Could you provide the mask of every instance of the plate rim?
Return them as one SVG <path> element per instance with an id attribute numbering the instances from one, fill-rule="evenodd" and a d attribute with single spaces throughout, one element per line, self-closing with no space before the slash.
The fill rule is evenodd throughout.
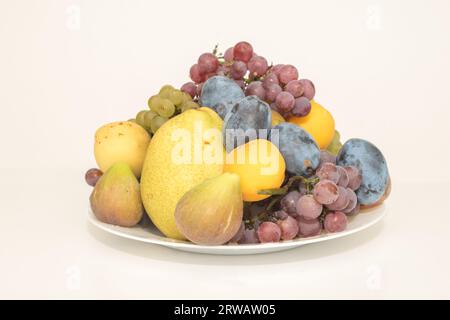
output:
<path id="1" fill-rule="evenodd" d="M 287 240 L 275 243 L 241 244 L 209 245 L 200 245 L 179 240 L 167 238 L 153 234 L 156 238 L 146 238 L 126 233 L 115 228 L 125 228 L 118 226 L 109 224 L 102 222 L 95 217 L 89 205 L 88 210 L 88 221 L 96 227 L 108 233 L 124 238 L 137 241 L 159 245 L 176 249 L 184 249 L 198 251 L 222 251 L 226 252 L 237 251 L 248 251 L 278 249 L 287 249 L 309 244 L 335 239 L 351 235 L 369 228 L 382 220 L 386 215 L 386 209 L 384 204 L 374 208 L 366 209 L 358 214 L 371 214 L 371 211 L 377 210 L 381 210 L 378 217 L 362 225 L 352 229 L 345 230 L 341 232 L 321 234 L 317 236 Z"/>

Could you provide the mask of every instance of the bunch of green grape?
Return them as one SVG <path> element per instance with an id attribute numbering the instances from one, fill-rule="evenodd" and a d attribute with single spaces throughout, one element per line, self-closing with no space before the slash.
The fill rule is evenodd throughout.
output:
<path id="1" fill-rule="evenodd" d="M 160 89 L 159 93 L 150 97 L 148 101 L 149 110 L 142 110 L 137 114 L 135 119 L 130 119 L 144 128 L 151 134 L 155 134 L 160 127 L 171 118 L 189 109 L 195 109 L 200 107 L 197 103 L 193 101 L 190 95 L 169 85 L 165 85 Z"/>

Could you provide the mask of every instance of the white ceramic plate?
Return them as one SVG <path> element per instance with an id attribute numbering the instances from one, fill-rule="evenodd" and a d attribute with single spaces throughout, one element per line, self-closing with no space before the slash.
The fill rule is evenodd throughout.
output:
<path id="1" fill-rule="evenodd" d="M 289 241 L 284 241 L 277 243 L 235 245 L 207 246 L 194 244 L 190 242 L 170 239 L 163 236 L 153 225 L 145 226 L 140 225 L 130 228 L 115 226 L 98 221 L 90 209 L 88 219 L 93 225 L 105 231 L 121 237 L 163 246 L 183 251 L 208 254 L 227 255 L 240 255 L 266 253 L 286 250 L 302 246 L 307 244 L 325 241 L 350 235 L 364 230 L 380 221 L 386 215 L 386 207 L 383 205 L 363 211 L 354 217 L 350 218 L 346 231 L 335 233 L 324 233 L 318 236 L 306 238 L 301 238 Z"/>

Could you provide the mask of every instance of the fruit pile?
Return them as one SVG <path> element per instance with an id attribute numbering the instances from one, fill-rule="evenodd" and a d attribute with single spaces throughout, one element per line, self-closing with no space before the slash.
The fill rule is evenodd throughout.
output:
<path id="1" fill-rule="evenodd" d="M 212 53 L 203 53 L 190 69 L 191 82 L 186 82 L 179 90 L 167 84 L 148 100 L 149 109 L 140 111 L 134 119 L 107 124 L 98 129 L 95 135 L 94 153 L 99 169 L 89 169 L 85 177 L 88 184 L 94 187 L 90 199 L 92 211 L 101 222 L 127 227 L 137 226 L 147 215 L 165 237 L 206 245 L 243 244 L 286 241 L 345 230 L 349 221 L 362 210 L 381 204 L 390 193 L 390 179 L 386 161 L 380 150 L 370 142 L 360 139 L 350 139 L 342 144 L 331 113 L 314 100 L 315 87 L 309 79 L 299 79 L 298 69 L 289 64 L 269 65 L 265 58 L 256 54 L 248 42 L 240 42 L 222 54 L 215 47 Z"/>

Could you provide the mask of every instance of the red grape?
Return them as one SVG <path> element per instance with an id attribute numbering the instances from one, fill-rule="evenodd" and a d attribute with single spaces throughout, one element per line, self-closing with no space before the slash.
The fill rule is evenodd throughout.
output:
<path id="1" fill-rule="evenodd" d="M 327 232 L 339 232 L 344 231 L 347 225 L 347 217 L 343 212 L 337 211 L 336 212 L 332 212 L 328 213 L 325 217 L 324 223 L 324 227 Z"/>
<path id="2" fill-rule="evenodd" d="M 301 217 L 298 217 L 297 219 L 299 227 L 299 229 L 298 236 L 303 237 L 308 237 L 315 236 L 320 234 L 322 229 L 322 225 L 319 219 L 307 220 Z"/>
<path id="3" fill-rule="evenodd" d="M 266 95 L 265 97 L 268 102 L 272 102 L 275 101 L 278 94 L 282 92 L 282 88 L 277 84 L 276 83 L 272 83 L 265 86 L 263 83 L 263 87 L 267 90 L 265 91 Z"/>
<path id="4" fill-rule="evenodd" d="M 286 92 L 282 92 L 277 95 L 275 102 L 276 101 L 277 106 L 280 111 L 284 112 L 288 112 L 292 110 L 294 106 L 295 102 L 295 98 L 290 93 Z"/>
<path id="5" fill-rule="evenodd" d="M 336 183 L 339 181 L 340 176 L 336 165 L 332 163 L 325 163 L 317 170 L 316 175 L 322 180 L 330 180 Z"/>
<path id="6" fill-rule="evenodd" d="M 337 166 L 338 171 L 339 175 L 340 176 L 338 181 L 338 185 L 343 187 L 345 188 L 348 186 L 349 182 L 349 177 L 346 170 L 342 167 L 341 166 Z"/>
<path id="7" fill-rule="evenodd" d="M 328 205 L 327 206 L 328 209 L 334 211 L 339 210 L 337 211 L 343 210 L 348 206 L 350 199 L 346 188 L 339 186 L 338 187 L 338 197 L 336 201 Z"/>
<path id="8" fill-rule="evenodd" d="M 234 59 L 234 55 L 233 53 L 234 49 L 235 48 L 231 47 L 227 49 L 224 54 L 224 60 L 227 62 L 232 62 Z"/>
<path id="9" fill-rule="evenodd" d="M 284 89 L 286 91 L 290 93 L 296 98 L 297 98 L 303 95 L 304 91 L 304 86 L 300 80 L 292 80 L 288 83 L 287 83 Z"/>
<path id="10" fill-rule="evenodd" d="M 253 81 L 255 82 L 251 82 L 247 87 L 245 93 L 247 96 L 254 95 L 258 97 L 259 99 L 264 100 L 265 100 L 265 90 L 262 85 L 262 82 L 260 81 Z"/>
<path id="11" fill-rule="evenodd" d="M 307 98 L 301 97 L 297 98 L 296 97 L 293 109 L 291 111 L 294 116 L 301 117 L 308 115 L 311 109 L 311 105 L 310 101 Z"/>
<path id="12" fill-rule="evenodd" d="M 352 210 L 348 212 L 344 212 L 346 215 L 350 217 L 355 215 L 359 213 L 360 209 L 360 205 L 361 204 L 357 203 L 353 210 Z"/>
<path id="13" fill-rule="evenodd" d="M 255 77 L 259 77 L 265 74 L 268 68 L 268 64 L 266 59 L 265 58 L 260 56 L 256 56 L 256 57 L 251 58 L 247 65 L 249 70 L 250 74 Z"/>
<path id="14" fill-rule="evenodd" d="M 274 242 L 279 242 L 281 238 L 281 230 L 279 226 L 275 223 L 266 221 L 259 225 L 257 232 L 258 238 L 261 243 Z"/>
<path id="15" fill-rule="evenodd" d="M 347 172 L 349 179 L 348 187 L 353 190 L 357 190 L 360 186 L 362 182 L 362 177 L 360 172 L 358 168 L 353 166 L 347 166 L 343 168 L 347 171 Z"/>
<path id="16" fill-rule="evenodd" d="M 253 49 L 251 45 L 247 42 L 238 42 L 234 47 L 233 52 L 234 60 L 237 60 L 242 61 L 246 63 L 252 58 L 253 53 Z"/>
<path id="17" fill-rule="evenodd" d="M 283 220 L 279 220 L 277 223 L 280 228 L 281 232 L 281 239 L 284 240 L 290 240 L 294 239 L 297 235 L 299 230 L 299 228 L 297 220 L 290 216 L 287 217 L 287 218 Z"/>
<path id="18" fill-rule="evenodd" d="M 240 244 L 254 244 L 259 243 L 259 241 L 257 233 L 255 229 L 245 229 L 243 235 L 239 241 L 237 242 Z"/>
<path id="19" fill-rule="evenodd" d="M 231 69 L 231 75 L 233 79 L 237 80 L 241 80 L 245 75 L 247 71 L 247 66 L 244 62 L 240 61 L 236 61 L 232 64 Z"/>
<path id="20" fill-rule="evenodd" d="M 190 69 L 190 76 L 192 80 L 196 83 L 199 83 L 204 81 L 204 75 L 199 65 L 198 64 L 194 64 Z"/>
<path id="21" fill-rule="evenodd" d="M 315 94 L 315 87 L 313 83 L 309 80 L 307 79 L 306 79 L 299 80 L 302 82 L 304 89 L 303 96 L 311 100 L 314 98 Z"/>
<path id="22" fill-rule="evenodd" d="M 217 72 L 216 70 L 217 75 L 224 76 L 228 76 L 230 73 L 230 68 L 229 66 L 221 65 L 220 65 L 217 70 Z"/>
<path id="23" fill-rule="evenodd" d="M 283 220 L 287 218 L 289 216 L 287 212 L 283 210 L 279 210 L 274 212 L 274 217 L 279 220 Z"/>
<path id="24" fill-rule="evenodd" d="M 336 156 L 335 156 L 328 151 L 326 150 L 321 150 L 320 153 L 320 162 L 319 167 L 323 165 L 325 163 L 329 162 L 335 164 L 336 162 Z"/>
<path id="25" fill-rule="evenodd" d="M 92 168 L 87 171 L 85 175 L 85 179 L 88 185 L 94 187 L 100 178 L 103 174 L 104 173 L 100 170 L 95 168 Z"/>
<path id="26" fill-rule="evenodd" d="M 330 180 L 321 180 L 314 186 L 313 193 L 315 200 L 320 203 L 326 205 L 328 205 L 336 201 L 339 195 L 338 192 L 338 188 L 336 184 L 332 181 Z"/>
<path id="27" fill-rule="evenodd" d="M 285 85 L 289 83 L 290 81 L 299 79 L 298 78 L 298 72 L 296 68 L 294 66 L 290 65 L 285 65 L 280 69 L 278 77 L 281 84 Z"/>
<path id="28" fill-rule="evenodd" d="M 188 94 L 193 98 L 196 96 L 197 86 L 192 82 L 188 82 L 184 84 L 183 85 L 180 90 Z"/>
<path id="29" fill-rule="evenodd" d="M 267 89 L 268 86 L 272 84 L 277 84 L 278 86 L 279 82 L 278 77 L 274 74 L 272 73 L 270 73 L 266 75 L 263 80 L 263 86 Z"/>
<path id="30" fill-rule="evenodd" d="M 300 197 L 300 193 L 297 191 L 292 191 L 288 193 L 281 199 L 280 204 L 283 210 L 287 212 L 288 214 L 292 215 L 296 215 L 297 213 L 296 205 Z"/>
<path id="31" fill-rule="evenodd" d="M 321 204 L 316 201 L 312 195 L 305 195 L 300 197 L 296 205 L 296 208 L 297 214 L 307 220 L 310 220 L 318 218 L 322 212 L 323 208 Z"/>
<path id="32" fill-rule="evenodd" d="M 348 188 L 346 188 L 347 194 L 347 196 L 349 200 L 348 204 L 343 210 L 344 213 L 348 213 L 347 214 L 352 212 L 358 204 L 357 201 L 357 197 L 355 193 L 352 189 Z"/>
<path id="33" fill-rule="evenodd" d="M 276 75 L 279 80 L 279 74 L 282 67 L 284 67 L 284 64 L 278 64 L 274 66 L 270 69 L 270 73 L 272 73 Z"/>
<path id="34" fill-rule="evenodd" d="M 206 73 L 212 73 L 216 71 L 220 64 L 217 58 L 214 54 L 210 53 L 203 53 L 198 59 L 198 64 L 202 69 Z"/>

